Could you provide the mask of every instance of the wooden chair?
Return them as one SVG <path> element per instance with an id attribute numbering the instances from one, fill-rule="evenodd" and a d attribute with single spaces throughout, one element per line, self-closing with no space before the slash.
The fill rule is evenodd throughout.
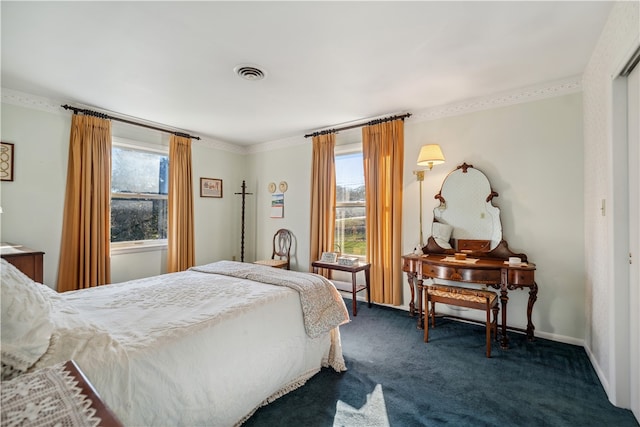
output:
<path id="1" fill-rule="evenodd" d="M 499 309 L 499 299 L 496 293 L 492 291 L 466 288 L 453 286 L 433 285 L 425 286 L 425 299 L 424 342 L 428 342 L 429 330 L 429 315 L 431 318 L 432 327 L 435 327 L 435 304 L 439 302 L 450 305 L 460 306 L 475 309 L 486 311 L 486 357 L 491 358 L 491 332 L 497 340 L 497 321 Z M 493 312 L 493 321 L 491 321 L 491 312 Z"/>
<path id="2" fill-rule="evenodd" d="M 290 269 L 290 252 L 292 241 L 292 233 L 286 229 L 279 229 L 275 234 L 273 240 L 273 246 L 271 259 L 254 261 L 256 262 L 253 263 L 268 266 L 276 268 L 283 268 Z"/>

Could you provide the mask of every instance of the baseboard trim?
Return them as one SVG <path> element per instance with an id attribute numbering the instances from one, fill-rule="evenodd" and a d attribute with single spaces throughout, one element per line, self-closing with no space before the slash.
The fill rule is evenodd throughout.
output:
<path id="1" fill-rule="evenodd" d="M 586 342 L 582 339 L 556 334 L 539 331 L 536 331 L 534 336 L 550 340 L 564 343 L 584 347 Z"/>
<path id="2" fill-rule="evenodd" d="M 619 406 L 614 403 L 611 398 L 612 394 L 610 389 L 610 385 L 607 378 L 601 368 L 594 354 L 589 346 L 585 345 L 584 347 L 591 364 L 595 371 L 599 379 L 601 384 L 603 387 L 608 399 L 614 406 Z"/>
<path id="3" fill-rule="evenodd" d="M 585 346 L 585 340 L 583 339 L 540 331 L 535 331 L 535 337 L 541 338 L 564 343 L 584 347 L 589 355 L 590 353 Z M 443 313 L 443 317 L 449 317 L 458 321 L 482 324 L 482 322 L 470 319 L 445 313 Z M 405 311 L 409 311 L 408 307 L 404 306 L 396 306 L 385 304 L 374 303 L 374 304 Z M 507 326 L 507 329 L 512 332 L 516 333 L 525 334 L 525 330 L 521 328 Z M 357 295 L 356 300 L 366 302 L 365 296 Z M 344 293 L 344 297 L 351 298 L 351 294 Z M 593 359 L 591 354 L 589 359 L 592 359 L 592 365 L 593 363 Z"/>

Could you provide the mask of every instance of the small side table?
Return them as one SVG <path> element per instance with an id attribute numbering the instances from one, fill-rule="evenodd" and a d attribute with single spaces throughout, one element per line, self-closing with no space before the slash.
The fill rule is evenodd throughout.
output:
<path id="1" fill-rule="evenodd" d="M 352 305 L 353 317 L 357 316 L 356 294 L 361 291 L 366 289 L 367 293 L 367 299 L 369 308 L 371 308 L 370 277 L 370 263 L 359 263 L 353 266 L 348 266 L 335 263 L 331 263 L 319 261 L 314 261 L 312 264 L 314 273 L 317 273 L 318 268 L 322 268 L 331 270 L 335 270 L 349 272 L 352 274 L 352 281 L 349 287 L 348 283 L 337 281 L 332 281 L 338 290 L 352 293 Z M 365 285 L 357 285 L 356 273 L 360 271 L 364 271 L 365 281 Z"/>
<path id="2" fill-rule="evenodd" d="M 10 243 L 0 243 L 0 256 L 16 267 L 26 275 L 36 282 L 43 283 L 43 258 L 44 252 L 31 249 L 21 245 L 17 245 Z"/>

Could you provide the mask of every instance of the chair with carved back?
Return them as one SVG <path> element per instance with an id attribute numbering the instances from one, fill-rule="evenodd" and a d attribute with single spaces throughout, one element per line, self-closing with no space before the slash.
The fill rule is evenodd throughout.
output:
<path id="1" fill-rule="evenodd" d="M 286 229 L 279 229 L 275 234 L 273 238 L 273 243 L 271 259 L 261 260 L 256 261 L 253 263 L 268 266 L 276 268 L 283 268 L 290 269 L 290 253 L 292 241 L 292 233 Z"/>

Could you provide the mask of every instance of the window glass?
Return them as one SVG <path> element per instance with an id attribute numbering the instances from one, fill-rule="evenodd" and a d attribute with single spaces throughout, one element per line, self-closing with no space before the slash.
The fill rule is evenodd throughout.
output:
<path id="1" fill-rule="evenodd" d="M 335 156 L 336 172 L 336 211 L 335 238 L 336 250 L 346 255 L 366 256 L 365 207 L 365 189 L 362 151 L 357 153 L 340 154 Z"/>
<path id="2" fill-rule="evenodd" d="M 112 182 L 111 211 L 111 242 L 126 242 L 167 239 L 168 175 L 168 155 L 140 150 L 128 147 L 112 146 Z"/>
<path id="3" fill-rule="evenodd" d="M 136 149 L 118 147 L 114 146 L 112 149 L 112 182 L 111 184 L 113 193 L 129 193 L 168 194 L 168 177 L 167 173 L 168 165 L 168 156 L 162 154 L 135 150 Z"/>

